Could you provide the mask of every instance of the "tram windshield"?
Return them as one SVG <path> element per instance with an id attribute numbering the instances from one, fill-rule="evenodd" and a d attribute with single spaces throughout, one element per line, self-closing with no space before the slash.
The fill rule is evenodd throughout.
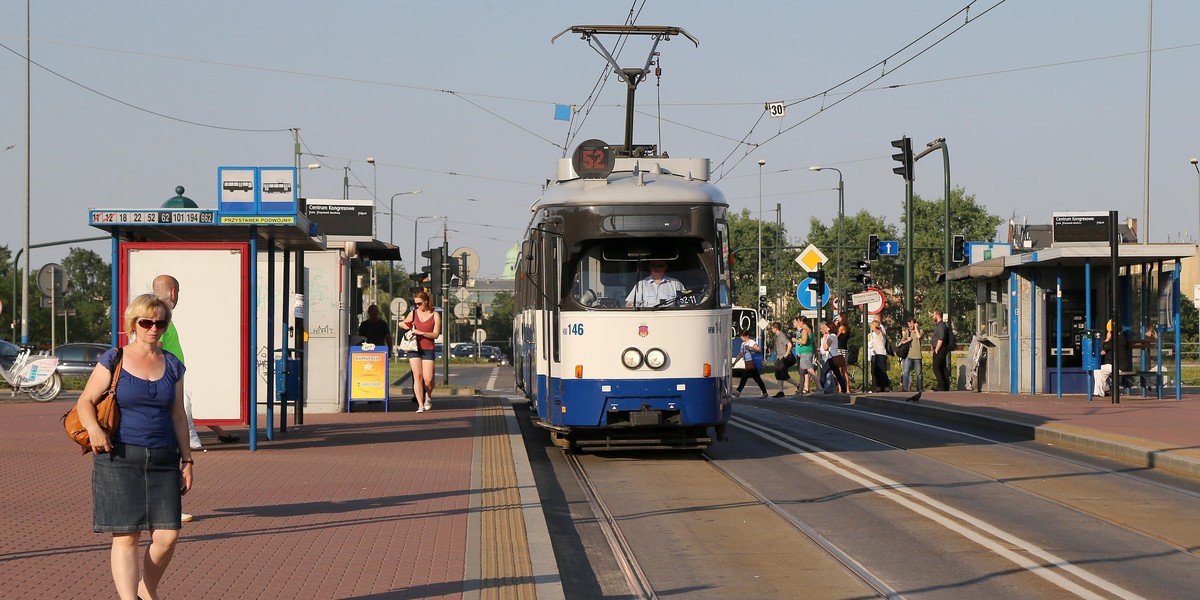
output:
<path id="1" fill-rule="evenodd" d="M 601 241 L 582 252 L 574 268 L 572 294 L 577 304 L 590 309 L 650 310 L 670 310 L 695 308 L 705 305 L 711 294 L 713 278 L 702 259 L 705 253 L 712 254 L 711 246 L 698 240 L 630 240 L 626 238 Z"/>

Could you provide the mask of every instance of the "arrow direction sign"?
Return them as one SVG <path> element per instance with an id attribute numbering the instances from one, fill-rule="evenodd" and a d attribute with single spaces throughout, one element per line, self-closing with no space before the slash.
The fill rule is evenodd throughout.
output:
<path id="1" fill-rule="evenodd" d="M 811 310 L 815 310 L 827 303 L 830 299 L 831 295 L 830 285 L 826 284 L 819 298 L 816 292 L 810 289 L 809 286 L 815 280 L 810 277 L 803 280 L 797 288 L 796 297 L 803 308 Z"/>
<path id="2" fill-rule="evenodd" d="M 795 260 L 799 264 L 810 273 L 816 271 L 822 265 L 830 259 L 818 248 L 811 244 L 799 254 Z"/>
<path id="3" fill-rule="evenodd" d="M 899 244 L 898 240 L 886 240 L 884 241 L 880 241 L 879 246 L 879 254 L 882 256 L 897 256 L 899 253 Z"/>

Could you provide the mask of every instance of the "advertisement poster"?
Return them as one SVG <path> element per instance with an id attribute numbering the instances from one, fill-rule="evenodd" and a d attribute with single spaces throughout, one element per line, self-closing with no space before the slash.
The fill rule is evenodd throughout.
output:
<path id="1" fill-rule="evenodd" d="M 349 356 L 348 372 L 349 374 L 348 383 L 349 388 L 348 401 L 386 401 L 388 390 L 388 358 L 386 349 L 366 351 L 360 346 L 351 346 Z"/>

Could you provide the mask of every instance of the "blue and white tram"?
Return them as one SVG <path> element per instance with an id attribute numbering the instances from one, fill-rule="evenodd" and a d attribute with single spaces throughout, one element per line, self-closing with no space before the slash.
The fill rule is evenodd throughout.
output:
<path id="1" fill-rule="evenodd" d="M 573 159 L 560 159 L 556 178 L 536 206 L 517 261 L 514 333 L 514 360 L 517 386 L 535 406 L 539 425 L 548 429 L 559 447 L 585 449 L 703 448 L 710 442 L 709 427 L 720 437 L 731 414 L 729 333 L 731 324 L 728 206 L 721 192 L 709 182 L 708 159 L 607 157 L 607 168 L 593 169 L 585 151 L 594 140 L 583 143 Z"/>

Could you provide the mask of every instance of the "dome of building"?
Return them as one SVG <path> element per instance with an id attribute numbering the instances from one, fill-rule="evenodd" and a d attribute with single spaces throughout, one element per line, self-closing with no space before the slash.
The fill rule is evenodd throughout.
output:
<path id="1" fill-rule="evenodd" d="M 186 189 L 182 186 L 178 186 L 175 188 L 176 196 L 168 199 L 162 204 L 162 208 L 185 208 L 192 209 L 199 208 L 196 202 L 182 195 Z"/>

